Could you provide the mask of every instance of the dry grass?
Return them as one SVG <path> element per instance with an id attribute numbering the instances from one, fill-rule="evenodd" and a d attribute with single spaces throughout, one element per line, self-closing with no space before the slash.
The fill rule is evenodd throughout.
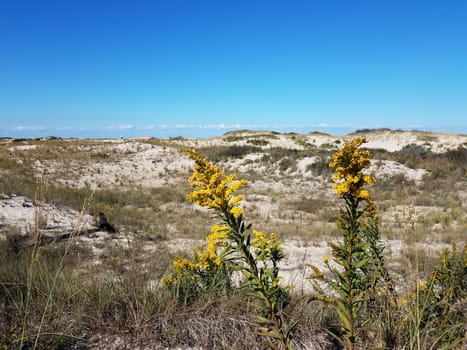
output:
<path id="1" fill-rule="evenodd" d="M 94 188 L 91 176 L 88 185 L 78 185 L 78 179 L 91 171 L 105 171 L 106 167 L 124 164 L 136 172 L 140 171 L 135 159 L 148 149 L 160 151 L 159 163 L 166 162 L 183 146 L 198 148 L 201 154 L 248 179 L 250 186 L 246 191 L 246 218 L 260 230 L 277 232 L 281 239 L 295 239 L 310 247 L 319 242 L 334 240 L 340 235 L 335 224 L 336 203 L 330 192 L 330 174 L 327 163 L 332 151 L 339 146 L 341 139 L 315 133 L 304 135 L 239 132 L 225 135 L 220 142 L 182 139 L 164 140 L 157 139 L 127 140 L 128 148 L 121 143 L 101 140 L 3 140 L 0 144 L 0 193 L 12 193 L 34 198 L 38 177 L 45 173 L 50 180 L 45 201 L 79 210 L 92 193 L 94 200 L 87 213 L 96 216 L 101 210 L 121 232 L 130 238 L 126 245 L 110 238 L 98 244 L 98 254 L 92 245 L 62 243 L 40 247 L 31 271 L 31 251 L 13 252 L 8 241 L 0 240 L 0 314 L 5 317 L 0 322 L 0 333 L 8 334 L 7 339 L 0 337 L 0 347 L 5 344 L 14 349 L 21 334 L 21 323 L 26 315 L 26 343 L 31 349 L 39 333 L 37 348 L 105 348 L 105 343 L 116 342 L 122 348 L 133 348 L 138 345 L 154 348 L 199 347 L 213 349 L 235 348 L 242 349 L 263 348 L 251 321 L 256 312 L 244 301 L 246 291 L 240 291 L 198 304 L 180 305 L 159 281 L 170 269 L 175 250 L 169 244 L 177 239 L 202 240 L 215 220 L 211 214 L 186 202 L 188 170 L 169 163 L 157 175 L 159 182 L 153 186 L 136 183 L 120 174 L 109 184 Z M 436 264 L 436 256 L 430 245 L 465 241 L 467 226 L 467 149 L 465 145 L 444 153 L 434 153 L 429 145 L 438 141 L 438 135 L 418 134 L 418 143 L 394 152 L 373 149 L 374 161 L 395 161 L 412 169 L 423 169 L 427 171 L 420 181 L 412 179 L 403 172 L 380 178 L 373 192 L 381 214 L 383 238 L 402 243 L 401 253 L 392 255 L 391 267 L 400 279 L 409 282 L 412 277 L 410 267 L 417 265 L 421 276 L 426 277 Z M 315 343 L 323 344 L 316 349 L 332 349 L 335 345 L 322 329 L 335 325 L 336 317 L 330 310 L 308 303 L 297 293 L 286 311 L 291 320 L 300 319 L 295 338 L 296 348 L 310 349 Z M 27 288 L 31 291 L 32 302 L 26 310 L 24 304 Z M 299 161 L 313 157 L 314 161 L 301 170 Z M 292 142 L 296 147 L 280 146 L 277 142 Z M 17 233 L 5 227 L 12 238 Z M 46 328 L 39 328 L 42 317 Z M 172 158 L 176 162 L 183 158 Z"/>

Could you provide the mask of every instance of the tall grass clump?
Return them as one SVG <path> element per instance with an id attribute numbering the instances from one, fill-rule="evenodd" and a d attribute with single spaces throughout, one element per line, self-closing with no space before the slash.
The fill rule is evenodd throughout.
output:
<path id="1" fill-rule="evenodd" d="M 408 337 L 404 340 L 408 348 L 416 350 L 425 349 L 465 349 L 467 345 L 467 244 L 461 251 L 454 242 L 451 249 L 446 247 L 439 252 L 439 262 L 425 282 L 417 275 L 414 285 L 407 294 L 407 298 L 401 302 L 407 316 L 405 319 Z"/>
<path id="2" fill-rule="evenodd" d="M 42 209 L 48 186 L 47 177 L 43 176 L 37 179 L 35 200 L 34 224 L 30 233 L 32 246 L 18 250 L 14 249 L 15 236 L 1 246 L 2 264 L 0 271 L 0 295 L 6 304 L 8 316 L 7 325 L 12 333 L 2 341 L 6 347 L 22 349 L 56 348 L 65 344 L 71 339 L 75 338 L 75 332 L 82 327 L 82 317 L 84 313 L 84 296 L 81 283 L 66 267 L 65 261 L 72 247 L 74 239 L 80 230 L 82 221 L 80 218 L 63 249 L 58 256 L 53 249 L 47 249 L 41 246 L 42 236 L 47 224 L 47 217 Z M 82 214 L 89 208 L 90 201 L 86 201 L 83 205 Z"/>

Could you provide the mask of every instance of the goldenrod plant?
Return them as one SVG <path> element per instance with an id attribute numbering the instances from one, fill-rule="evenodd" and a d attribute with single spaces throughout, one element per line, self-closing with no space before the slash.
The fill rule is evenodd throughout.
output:
<path id="1" fill-rule="evenodd" d="M 193 258 L 190 260 L 179 255 L 173 263 L 173 273 L 163 279 L 164 283 L 175 293 L 179 301 L 188 304 L 203 296 L 205 297 L 210 295 L 214 292 L 224 292 L 231 287 L 231 270 L 225 262 L 223 254 L 218 250 L 225 250 L 227 237 L 227 227 L 219 225 L 214 225 L 211 229 L 211 233 L 207 237 L 207 244 L 204 246 L 200 246 L 193 250 Z"/>
<path id="2" fill-rule="evenodd" d="M 236 174 L 226 175 L 219 167 L 212 165 L 209 161 L 192 150 L 183 150 L 194 162 L 194 172 L 190 179 L 190 185 L 194 190 L 188 196 L 189 200 L 201 206 L 214 210 L 222 222 L 222 225 L 214 225 L 208 239 L 206 249 L 196 253 L 192 261 L 179 258 L 174 262 L 174 273 L 165 280 L 170 287 L 191 280 L 192 284 L 197 284 L 196 275 L 221 268 L 241 271 L 245 279 L 243 286 L 251 290 L 251 295 L 256 301 L 255 306 L 260 313 L 258 317 L 259 324 L 258 331 L 260 335 L 267 336 L 270 340 L 265 344 L 274 349 L 279 348 L 290 349 L 292 342 L 291 327 L 287 328 L 283 311 L 283 307 L 288 297 L 287 288 L 281 285 L 278 264 L 284 256 L 280 242 L 274 232 L 269 235 L 252 229 L 250 224 L 245 223 L 243 217 L 243 209 L 238 205 L 245 197 L 237 194 L 238 190 L 246 185 L 246 180 L 237 178 Z"/>
<path id="3" fill-rule="evenodd" d="M 344 201 L 344 208 L 340 210 L 337 220 L 337 224 L 342 234 L 342 241 L 337 243 L 330 243 L 332 250 L 333 257 L 332 264 L 326 256 L 323 260 L 330 274 L 325 274 L 316 267 L 312 266 L 314 273 L 311 277 L 319 293 L 317 299 L 326 301 L 333 305 L 340 321 L 341 338 L 337 334 L 331 333 L 344 344 L 346 349 L 354 349 L 362 332 L 372 318 L 362 316 L 362 309 L 371 307 L 373 299 L 381 291 L 388 288 L 388 284 L 383 288 L 379 288 L 380 283 L 390 281 L 385 268 L 383 254 L 384 246 L 380 239 L 376 210 L 371 196 L 366 186 L 375 184 L 375 178 L 363 172 L 370 164 L 370 151 L 358 149 L 367 140 L 361 136 L 344 144 L 342 148 L 333 154 L 332 159 L 329 166 L 335 170 L 333 177 L 335 194 Z M 333 293 L 326 293 L 321 287 L 320 282 L 324 283 Z"/>

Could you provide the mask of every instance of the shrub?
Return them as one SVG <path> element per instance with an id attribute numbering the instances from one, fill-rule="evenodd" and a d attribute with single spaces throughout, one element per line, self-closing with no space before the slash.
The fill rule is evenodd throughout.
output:
<path id="1" fill-rule="evenodd" d="M 205 147 L 198 149 L 199 153 L 204 155 L 206 158 L 210 159 L 215 162 L 224 161 L 230 159 L 238 159 L 243 157 L 248 154 L 253 153 L 260 152 L 261 148 L 255 146 L 243 145 L 232 145 L 230 146 L 217 146 Z"/>

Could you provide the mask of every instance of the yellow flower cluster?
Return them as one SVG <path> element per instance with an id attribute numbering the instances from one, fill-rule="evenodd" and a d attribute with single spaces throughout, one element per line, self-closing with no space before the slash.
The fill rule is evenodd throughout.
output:
<path id="1" fill-rule="evenodd" d="M 268 238 L 267 235 L 262 232 L 255 230 L 252 231 L 254 237 L 251 242 L 255 250 L 255 254 L 262 260 L 267 260 L 277 256 L 282 253 L 281 243 L 278 239 L 276 233 L 271 233 Z"/>
<path id="2" fill-rule="evenodd" d="M 169 286 L 179 286 L 182 280 L 186 280 L 195 281 L 195 272 L 197 268 L 196 264 L 189 260 L 182 257 L 177 257 L 173 263 L 174 270 L 173 273 L 163 278 L 163 283 Z"/>
<path id="3" fill-rule="evenodd" d="M 336 169 L 332 179 L 335 183 L 333 188 L 338 197 L 353 197 L 370 203 L 373 202 L 367 189 L 362 188 L 366 185 L 371 185 L 377 183 L 374 177 L 369 175 L 365 175 L 361 172 L 370 165 L 370 152 L 367 150 L 359 150 L 360 145 L 368 141 L 363 137 L 358 137 L 344 144 L 342 149 L 333 154 L 329 167 Z"/>
<path id="4" fill-rule="evenodd" d="M 230 213 L 237 217 L 244 212 L 237 204 L 245 197 L 241 195 L 234 195 L 240 188 L 246 185 L 246 180 L 242 179 L 238 180 L 236 174 L 225 175 L 223 171 L 218 167 L 213 165 L 205 158 L 199 155 L 193 150 L 185 150 L 184 152 L 195 161 L 193 174 L 190 178 L 190 187 L 196 189 L 187 196 L 189 200 L 201 206 L 218 210 L 225 214 Z"/>
<path id="5" fill-rule="evenodd" d="M 200 247 L 196 250 L 194 250 L 194 259 L 191 261 L 182 257 L 177 257 L 173 263 L 174 271 L 172 275 L 165 278 L 164 281 L 167 285 L 175 285 L 179 283 L 181 278 L 188 278 L 195 281 L 195 275 L 200 272 L 212 269 L 215 266 L 220 266 L 223 261 L 223 255 L 218 253 L 218 248 L 227 246 L 227 237 L 229 229 L 227 225 L 214 225 L 211 229 L 211 233 L 206 237 L 207 243 L 205 247 Z"/>
<path id="6" fill-rule="evenodd" d="M 194 270 L 197 268 L 197 264 L 194 263 L 182 257 L 177 257 L 173 264 L 175 271 L 180 273 L 182 274 L 186 271 Z"/>
<path id="7" fill-rule="evenodd" d="M 207 240 L 206 251 L 199 254 L 200 266 L 207 270 L 214 262 L 215 265 L 220 266 L 222 262 L 222 255 L 218 255 L 217 251 L 219 247 L 225 246 L 227 244 L 226 239 L 227 241 L 228 225 L 214 225 L 211 229 L 211 234 L 207 236 Z"/>

